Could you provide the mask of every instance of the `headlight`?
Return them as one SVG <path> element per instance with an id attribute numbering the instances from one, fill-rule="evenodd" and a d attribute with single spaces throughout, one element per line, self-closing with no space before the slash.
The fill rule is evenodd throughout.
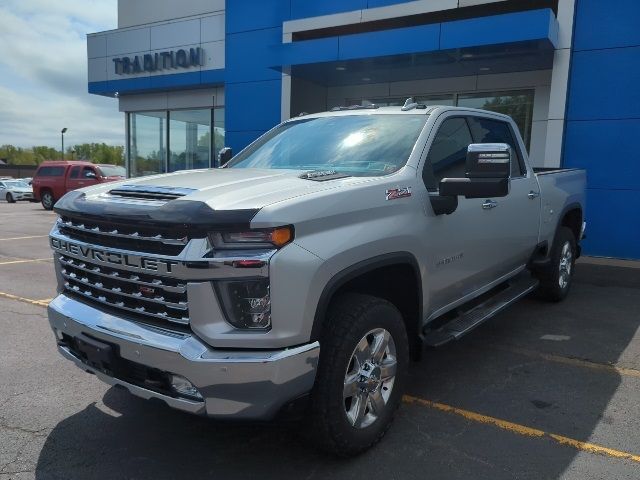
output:
<path id="1" fill-rule="evenodd" d="M 292 226 L 285 226 L 272 229 L 251 230 L 235 232 L 213 232 L 208 235 L 214 248 L 223 249 L 272 248 L 274 247 L 279 248 L 287 244 L 294 239 L 293 230 Z"/>
<path id="2" fill-rule="evenodd" d="M 214 282 L 217 293 L 222 305 L 227 321 L 236 328 L 243 329 L 269 329 L 271 325 L 271 307 L 269 282 L 268 278 L 257 279 L 225 281 L 218 281 Z"/>

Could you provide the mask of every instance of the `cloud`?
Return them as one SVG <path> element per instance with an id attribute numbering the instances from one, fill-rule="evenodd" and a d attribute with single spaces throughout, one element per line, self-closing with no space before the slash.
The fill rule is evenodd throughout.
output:
<path id="1" fill-rule="evenodd" d="M 120 145 L 124 144 L 124 119 L 116 100 L 87 94 L 87 79 L 86 34 L 116 28 L 117 22 L 117 0 L 3 0 L 0 11 L 0 144 L 8 143 L 21 146 L 44 145 L 58 147 L 61 127 L 69 128 L 65 138 L 67 145 L 88 142 L 103 142 Z"/>

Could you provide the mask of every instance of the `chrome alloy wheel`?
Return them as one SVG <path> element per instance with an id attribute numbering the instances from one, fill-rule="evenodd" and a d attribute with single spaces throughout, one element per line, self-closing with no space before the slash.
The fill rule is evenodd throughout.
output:
<path id="1" fill-rule="evenodd" d="M 558 279 L 559 285 L 561 289 L 565 289 L 569 283 L 573 264 L 573 253 L 571 247 L 570 242 L 565 242 L 562 248 L 560 256 L 559 267 L 559 275 Z"/>
<path id="2" fill-rule="evenodd" d="M 393 387 L 397 370 L 396 347 L 393 339 L 388 331 L 382 328 L 378 328 L 368 332 L 359 342 L 353 352 L 345 375 L 343 395 L 345 412 L 351 425 L 357 428 L 365 428 L 374 423 L 382 414 L 389 400 Z"/>

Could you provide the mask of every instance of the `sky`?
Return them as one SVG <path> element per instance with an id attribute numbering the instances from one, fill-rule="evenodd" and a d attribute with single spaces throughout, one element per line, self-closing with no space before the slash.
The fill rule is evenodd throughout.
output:
<path id="1" fill-rule="evenodd" d="M 0 0 L 0 145 L 9 144 L 22 147 L 43 145 L 60 149 L 60 132 L 63 127 L 68 128 L 65 138 L 65 146 L 84 143 L 104 142 L 110 145 L 124 145 L 124 114 L 118 112 L 117 99 L 87 94 L 87 71 L 86 34 L 117 28 L 117 0 Z"/>

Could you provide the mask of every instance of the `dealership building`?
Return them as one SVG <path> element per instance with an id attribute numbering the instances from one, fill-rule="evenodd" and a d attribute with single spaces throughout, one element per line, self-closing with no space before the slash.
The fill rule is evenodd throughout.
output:
<path id="1" fill-rule="evenodd" d="M 402 105 L 408 96 L 419 102 L 490 109 L 511 115 L 519 126 L 534 167 L 580 167 L 588 169 L 588 236 L 583 245 L 589 255 L 640 259 L 640 155 L 636 147 L 640 132 L 640 6 L 639 0 L 416 0 L 183 0 L 118 0 L 118 29 L 87 35 L 89 93 L 117 98 L 120 111 L 125 114 L 127 169 L 131 176 L 216 166 L 217 151 L 228 145 L 236 152 L 281 121 L 297 115 L 367 102 L 383 105 Z"/>

